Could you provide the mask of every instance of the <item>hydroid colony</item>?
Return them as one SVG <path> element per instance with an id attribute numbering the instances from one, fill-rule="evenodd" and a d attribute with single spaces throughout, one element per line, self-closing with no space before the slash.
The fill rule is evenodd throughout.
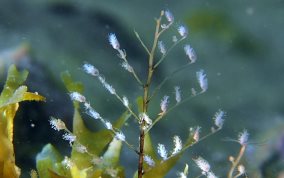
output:
<path id="1" fill-rule="evenodd" d="M 135 101 L 129 100 L 127 96 L 121 94 L 107 80 L 99 70 L 91 64 L 85 63 L 82 68 L 88 74 L 97 79 L 108 92 L 121 102 L 129 115 L 130 119 L 135 119 L 140 128 L 137 143 L 129 143 L 127 137 L 120 128 L 114 125 L 111 121 L 107 120 L 97 111 L 91 105 L 87 99 L 81 92 L 77 91 L 71 90 L 69 94 L 75 105 L 75 109 L 80 103 L 84 108 L 84 112 L 95 120 L 100 122 L 111 135 L 112 140 L 104 146 L 109 148 L 114 145 L 121 148 L 121 143 L 123 143 L 137 154 L 137 171 L 134 176 L 139 178 L 158 177 L 164 177 L 174 166 L 185 150 L 222 129 L 224 122 L 225 112 L 222 110 L 217 111 L 213 118 L 214 124 L 210 133 L 202 136 L 200 126 L 192 127 L 188 139 L 184 141 L 177 135 L 173 136 L 173 147 L 171 151 L 167 150 L 165 145 L 161 143 L 157 143 L 157 149 L 155 149 L 150 140 L 150 130 L 170 112 L 174 112 L 175 108 L 191 99 L 207 91 L 208 87 L 208 80 L 203 68 L 196 72 L 197 83 L 199 84 L 199 89 L 191 88 L 191 94 L 187 96 L 181 95 L 182 89 L 178 86 L 174 87 L 174 94 L 175 102 L 172 101 L 170 96 L 166 95 L 160 99 L 160 111 L 155 115 L 149 115 L 148 111 L 149 105 L 165 83 L 177 73 L 180 72 L 197 61 L 196 53 L 189 43 L 183 46 L 185 55 L 188 59 L 187 63 L 173 71 L 173 73 L 165 77 L 159 85 L 153 86 L 152 79 L 155 74 L 156 70 L 165 60 L 171 50 L 187 38 L 189 34 L 187 27 L 183 25 L 179 25 L 177 29 L 177 34 L 172 36 L 172 44 L 165 44 L 161 37 L 168 29 L 172 28 L 175 21 L 173 15 L 169 10 L 161 11 L 160 17 L 156 19 L 156 26 L 154 34 L 153 43 L 151 47 L 147 46 L 137 32 L 134 33 L 148 56 L 148 66 L 144 67 L 147 72 L 146 81 L 142 80 L 139 73 L 137 73 L 128 60 L 127 52 L 120 44 L 118 38 L 115 33 L 110 33 L 108 37 L 109 45 L 118 52 L 118 57 L 122 60 L 121 67 L 131 74 L 142 90 L 141 95 Z M 70 145 L 75 152 L 88 155 L 91 163 L 91 167 L 81 168 L 78 170 L 92 169 L 92 171 L 86 171 L 84 175 L 86 177 L 92 176 L 98 170 L 102 170 L 100 176 L 107 175 L 113 177 L 124 177 L 119 173 L 120 169 L 114 165 L 104 167 L 105 163 L 105 153 L 95 154 L 89 149 L 87 144 L 83 143 L 77 138 L 76 134 L 67 129 L 65 125 L 60 119 L 52 118 L 50 121 L 51 127 L 58 131 L 64 130 L 63 139 L 68 140 Z M 248 132 L 244 131 L 239 136 L 238 142 L 242 145 L 239 155 L 235 158 L 231 156 L 230 159 L 232 165 L 228 173 L 228 178 L 238 177 L 245 174 L 245 167 L 240 162 L 246 148 L 248 140 Z M 191 158 L 201 170 L 201 175 L 210 178 L 217 178 L 208 161 L 201 157 Z M 73 177 L 74 167 L 79 168 L 74 158 L 65 157 L 61 163 L 71 172 L 71 177 Z M 186 165 L 183 172 L 178 172 L 177 176 L 183 178 L 188 176 L 188 165 Z M 107 159 L 115 159 L 109 157 Z"/>

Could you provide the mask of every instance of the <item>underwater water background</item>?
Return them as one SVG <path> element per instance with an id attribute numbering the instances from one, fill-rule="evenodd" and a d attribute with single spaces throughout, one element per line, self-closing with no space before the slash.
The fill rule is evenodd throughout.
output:
<path id="1" fill-rule="evenodd" d="M 153 129 L 154 144 L 163 143 L 171 147 L 171 137 L 178 133 L 183 139 L 187 136 L 189 127 L 200 125 L 203 132 L 209 132 L 212 125 L 211 119 L 216 111 L 221 108 L 227 113 L 224 130 L 188 150 L 171 175 L 188 163 L 192 169 L 196 168 L 192 160 L 193 156 L 202 155 L 211 163 L 215 173 L 221 176 L 225 174 L 229 166 L 228 156 L 237 152 L 239 147 L 236 143 L 222 141 L 227 138 L 236 138 L 239 132 L 246 128 L 249 132 L 252 142 L 245 157 L 248 173 L 252 175 L 263 167 L 264 162 L 271 165 L 271 171 L 275 177 L 284 171 L 283 156 L 269 162 L 271 155 L 280 152 L 284 157 L 284 148 L 279 146 L 284 136 L 284 105 L 283 94 L 284 84 L 283 80 L 284 32 L 284 2 L 280 0 L 250 0 L 227 0 L 211 1 L 207 0 L 153 1 L 149 0 L 139 1 L 103 1 L 31 0 L 27 1 L 15 0 L 1 0 L 0 5 L 0 78 L 3 85 L 7 68 L 12 62 L 30 71 L 28 83 L 30 90 L 38 92 L 47 98 L 46 103 L 24 103 L 16 118 L 14 143 L 17 165 L 22 169 L 23 177 L 28 177 L 29 170 L 35 167 L 35 156 L 47 142 L 54 144 L 64 153 L 68 155 L 69 143 L 63 140 L 61 134 L 51 129 L 48 121 L 51 116 L 62 118 L 71 128 L 73 110 L 71 102 L 60 78 L 60 73 L 67 70 L 85 86 L 85 94 L 96 109 L 109 120 L 115 120 L 123 111 L 123 107 L 94 80 L 85 74 L 81 68 L 85 61 L 95 65 L 121 94 L 126 94 L 133 102 L 142 92 L 130 75 L 119 66 L 121 62 L 109 44 L 107 38 L 109 33 L 115 32 L 122 46 L 127 52 L 130 61 L 141 76 L 146 74 L 147 55 L 134 35 L 135 29 L 149 46 L 153 36 L 155 23 L 153 18 L 157 17 L 162 9 L 169 9 L 173 13 L 178 24 L 185 24 L 189 29 L 189 36 L 186 41 L 195 49 L 198 59 L 196 64 L 181 72 L 168 82 L 154 99 L 152 112 L 155 113 L 163 96 L 172 94 L 176 85 L 180 85 L 183 93 L 190 93 L 191 88 L 197 86 L 195 72 L 201 68 L 206 71 L 209 82 L 209 88 L 207 92 L 183 105 L 170 114 Z M 157 84 L 171 71 L 188 61 L 183 51 L 184 42 L 173 51 L 159 69 L 153 83 Z M 137 155 L 128 152 L 128 148 L 124 147 L 121 158 L 123 165 L 127 166 L 126 176 L 130 178 L 136 169 Z M 131 120 L 124 129 L 127 135 L 134 135 L 128 139 L 136 144 L 138 136 L 138 127 Z M 85 116 L 88 128 L 97 129 L 102 126 Z M 170 40 L 172 35 L 177 32 L 173 29 L 164 36 L 165 41 Z"/>

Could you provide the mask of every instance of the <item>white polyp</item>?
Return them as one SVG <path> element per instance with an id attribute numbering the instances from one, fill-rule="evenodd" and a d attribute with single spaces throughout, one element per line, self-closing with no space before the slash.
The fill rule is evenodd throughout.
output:
<path id="1" fill-rule="evenodd" d="M 113 129 L 112 124 L 108 121 L 107 121 L 103 124 L 105 124 L 105 126 L 108 130 L 112 130 Z"/>
<path id="2" fill-rule="evenodd" d="M 239 165 L 238 168 L 239 174 L 242 175 L 246 173 L 245 167 L 243 165 Z"/>
<path id="3" fill-rule="evenodd" d="M 172 155 L 179 153 L 182 149 L 182 142 L 179 136 L 174 136 L 173 140 L 174 144 L 174 151 L 173 149 Z"/>
<path id="4" fill-rule="evenodd" d="M 158 149 L 158 153 L 164 161 L 165 160 L 169 157 L 168 156 L 167 151 L 164 145 L 162 144 L 158 144 L 158 148 L 156 149 Z"/>
<path id="5" fill-rule="evenodd" d="M 69 141 L 70 147 L 75 140 L 76 142 L 76 136 L 70 133 L 66 133 L 63 135 L 63 139 Z"/>
<path id="6" fill-rule="evenodd" d="M 100 119 L 101 118 L 100 114 L 93 109 L 94 108 L 90 108 L 86 111 L 88 115 L 95 119 Z"/>
<path id="7" fill-rule="evenodd" d="M 87 149 L 84 145 L 79 144 L 75 145 L 75 147 L 76 151 L 82 153 L 86 153 L 87 151 Z"/>
<path id="8" fill-rule="evenodd" d="M 125 70 L 129 72 L 133 72 L 133 70 L 132 66 L 129 65 L 129 63 L 124 61 L 121 65 Z"/>
<path id="9" fill-rule="evenodd" d="M 190 60 L 191 64 L 192 63 L 196 62 L 197 58 L 196 54 L 194 50 L 191 46 L 187 44 L 187 45 L 184 46 L 184 50 L 186 55 L 187 55 Z"/>
<path id="10" fill-rule="evenodd" d="M 127 97 L 126 96 L 122 96 L 124 97 L 122 98 L 124 106 L 128 107 L 129 105 L 129 101 Z"/>
<path id="11" fill-rule="evenodd" d="M 180 36 L 184 38 L 187 37 L 188 33 L 188 31 L 186 27 L 182 25 L 178 27 L 178 32 L 180 35 Z"/>
<path id="12" fill-rule="evenodd" d="M 86 98 L 84 96 L 77 92 L 73 92 L 69 94 L 71 98 L 71 100 L 81 102 L 85 102 L 86 100 Z"/>
<path id="13" fill-rule="evenodd" d="M 177 86 L 173 89 L 175 89 L 175 98 L 177 103 L 179 103 L 181 100 L 181 93 L 180 88 L 181 87 Z"/>
<path id="14" fill-rule="evenodd" d="M 165 16 L 167 20 L 169 23 L 173 23 L 174 21 L 174 17 L 172 13 L 168 10 L 165 11 Z"/>
<path id="15" fill-rule="evenodd" d="M 166 49 L 164 43 L 161 41 L 158 42 L 158 47 L 161 53 L 164 55 L 166 54 Z"/>
<path id="16" fill-rule="evenodd" d="M 109 42 L 114 49 L 119 50 L 120 49 L 120 45 L 115 34 L 114 33 L 110 33 L 108 37 Z"/>
<path id="17" fill-rule="evenodd" d="M 87 63 L 83 65 L 83 69 L 86 73 L 91 75 L 94 76 L 98 76 L 99 74 L 99 73 L 98 69 L 93 66 L 94 65 L 88 64 Z"/>
<path id="18" fill-rule="evenodd" d="M 240 144 L 244 146 L 245 145 L 247 145 L 249 134 L 247 131 L 248 130 L 245 130 L 239 134 L 239 136 L 238 140 Z"/>
<path id="19" fill-rule="evenodd" d="M 125 135 L 121 132 L 116 132 L 115 134 L 115 138 L 118 140 L 125 141 Z"/>
<path id="20" fill-rule="evenodd" d="M 74 165 L 74 164 L 71 159 L 65 156 L 62 162 L 62 166 L 63 164 L 67 169 L 71 169 Z"/>
<path id="21" fill-rule="evenodd" d="M 206 160 L 201 157 L 198 157 L 198 158 L 194 160 L 198 167 L 203 171 L 207 173 L 210 171 L 210 165 Z"/>
<path id="22" fill-rule="evenodd" d="M 156 166 L 155 165 L 155 162 L 154 161 L 149 155 L 145 155 L 144 157 L 144 161 L 147 162 L 145 163 L 152 167 Z"/>
<path id="23" fill-rule="evenodd" d="M 200 135 L 201 127 L 197 126 L 194 131 L 193 138 L 196 142 L 198 142 L 200 137 Z"/>
<path id="24" fill-rule="evenodd" d="M 213 119 L 214 119 L 215 124 L 218 128 L 222 128 L 224 123 L 224 121 L 223 117 L 225 116 L 225 112 L 221 110 L 219 110 L 215 115 Z"/>
<path id="25" fill-rule="evenodd" d="M 161 103 L 160 106 L 163 113 L 167 111 L 167 109 L 169 101 L 169 96 L 164 96 L 162 100 L 161 99 Z"/>
<path id="26" fill-rule="evenodd" d="M 201 89 L 202 89 L 202 92 L 205 92 L 208 88 L 208 82 L 205 72 L 204 74 L 204 70 L 201 69 L 200 71 L 196 72 L 197 79 Z"/>
<path id="27" fill-rule="evenodd" d="M 54 130 L 58 131 L 66 129 L 65 123 L 61 120 L 59 119 L 51 118 L 49 121 L 51 126 Z"/>

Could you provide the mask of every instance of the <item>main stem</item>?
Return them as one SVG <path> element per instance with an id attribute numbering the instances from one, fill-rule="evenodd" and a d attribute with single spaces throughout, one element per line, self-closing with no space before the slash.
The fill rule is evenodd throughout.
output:
<path id="1" fill-rule="evenodd" d="M 238 165 L 245 151 L 246 147 L 246 145 L 242 145 L 242 146 L 238 155 L 237 159 L 232 162 L 232 164 L 231 169 L 230 169 L 228 174 L 228 178 L 233 178 L 233 175 L 234 171 Z"/>
<path id="2" fill-rule="evenodd" d="M 160 33 L 159 34 L 161 19 L 162 17 L 164 12 L 162 11 L 159 19 L 156 20 L 156 27 L 154 39 L 152 48 L 150 53 L 149 56 L 148 75 L 146 83 L 143 86 L 144 91 L 143 98 L 143 113 L 147 113 L 148 106 L 149 102 L 149 90 L 151 83 L 154 71 L 154 56 L 158 41 L 158 40 Z M 138 178 L 142 178 L 143 176 L 143 171 L 144 153 L 144 148 L 145 132 L 144 128 L 145 124 L 145 120 L 141 120 L 140 128 L 139 143 L 139 154 L 138 173 Z"/>

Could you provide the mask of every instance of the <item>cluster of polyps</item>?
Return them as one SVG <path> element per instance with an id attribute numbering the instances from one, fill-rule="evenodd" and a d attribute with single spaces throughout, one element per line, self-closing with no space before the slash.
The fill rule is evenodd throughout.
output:
<path id="1" fill-rule="evenodd" d="M 174 87 L 175 98 L 176 102 L 174 106 L 170 106 L 170 96 L 166 95 L 161 99 L 160 108 L 161 112 L 157 115 L 156 119 L 150 118 L 146 110 L 140 113 L 135 113 L 131 107 L 131 103 L 126 96 L 120 96 L 113 86 L 106 81 L 106 80 L 96 67 L 87 63 L 83 65 L 83 70 L 88 74 L 98 79 L 101 84 L 108 92 L 116 97 L 126 108 L 129 112 L 138 122 L 143 132 L 147 132 L 170 111 L 179 105 L 187 101 L 189 98 L 205 92 L 208 88 L 208 82 L 207 77 L 203 69 L 196 72 L 197 81 L 201 90 L 198 92 L 193 87 L 190 97 L 183 97 L 179 86 Z M 160 21 L 164 15 L 167 23 L 157 23 L 158 25 L 152 50 L 149 50 L 143 42 L 137 32 L 135 32 L 137 37 L 149 55 L 149 61 L 152 59 L 151 70 L 155 69 L 163 62 L 170 50 L 183 40 L 187 38 L 189 34 L 188 29 L 183 25 L 179 25 L 177 29 L 178 37 L 174 35 L 172 39 L 173 44 L 168 48 L 165 46 L 169 46 L 159 39 L 161 33 L 162 33 L 173 25 L 174 21 L 174 16 L 170 11 L 166 10 L 167 11 L 162 11 Z M 114 134 L 114 138 L 122 141 L 128 144 L 125 136 L 122 131 L 113 127 L 111 122 L 106 120 L 95 110 L 81 93 L 75 92 L 69 93 L 72 100 L 83 104 L 85 108 L 85 112 L 94 119 L 102 122 L 106 129 L 110 130 Z M 108 36 L 108 40 L 113 49 L 115 49 L 118 53 L 118 57 L 123 60 L 121 66 L 127 71 L 132 74 L 138 83 L 145 89 L 145 86 L 150 85 L 149 76 L 147 81 L 145 84 L 136 73 L 135 70 L 128 61 L 126 50 L 121 48 L 121 46 L 115 33 L 110 33 Z M 188 145 L 183 147 L 182 141 L 179 136 L 173 136 L 174 149 L 168 153 L 164 144 L 158 143 L 157 150 L 162 162 L 190 147 Z M 64 123 L 58 119 L 51 119 L 50 123 L 55 130 L 65 130 L 66 132 L 63 136 L 64 139 L 69 141 L 70 145 L 75 144 L 76 151 L 83 153 L 88 151 L 86 147 L 76 142 L 76 136 L 66 128 Z M 199 136 L 202 128 L 198 126 L 191 129 L 193 139 L 195 144 L 223 127 L 225 112 L 220 109 L 213 118 L 215 125 L 211 133 L 203 137 Z M 211 167 L 209 163 L 201 157 L 194 160 L 198 167 L 202 170 L 202 174 L 210 178 L 216 178 L 215 174 L 211 171 Z M 197 61 L 197 57 L 195 51 L 189 44 L 185 44 L 183 48 L 186 56 L 189 58 L 188 62 L 185 66 L 195 63 Z M 156 165 L 155 161 L 148 155 L 143 152 L 139 153 L 140 155 L 147 164 L 151 167 Z M 239 136 L 238 142 L 244 147 L 247 145 L 248 137 L 248 132 L 244 131 Z M 150 96 L 146 95 L 147 104 L 155 94 L 170 77 L 167 77 L 153 92 Z M 161 58 L 157 61 L 153 61 L 156 46 L 161 54 Z M 187 165 L 184 172 L 179 172 L 178 176 L 182 178 L 186 178 L 188 170 Z M 238 168 L 240 175 L 244 174 L 245 170 L 243 165 L 239 165 Z M 182 67 L 172 73 L 174 73 L 185 68 L 183 65 Z M 69 165 L 70 160 L 65 159 L 66 165 Z M 235 165 L 236 161 L 232 160 L 232 161 Z M 94 158 L 95 162 L 99 162 Z"/>

